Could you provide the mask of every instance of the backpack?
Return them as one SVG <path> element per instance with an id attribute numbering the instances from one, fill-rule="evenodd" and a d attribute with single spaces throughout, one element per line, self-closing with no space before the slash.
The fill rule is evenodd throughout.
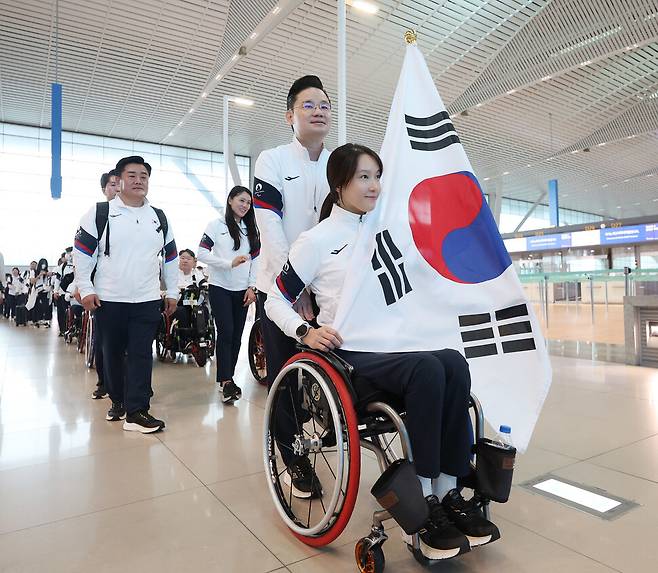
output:
<path id="1" fill-rule="evenodd" d="M 109 243 L 110 229 L 108 226 L 109 214 L 109 202 L 104 201 L 102 202 L 97 202 L 96 206 L 95 225 L 96 223 L 97 236 L 99 243 L 105 229 L 107 228 L 105 247 L 103 253 L 106 257 L 110 255 L 110 247 Z M 166 239 L 168 231 L 168 223 L 164 213 L 160 208 L 152 207 L 158 218 L 160 225 L 158 231 L 162 230 L 163 236 L 163 250 L 166 243 Z M 97 264 L 92 271 L 90 278 L 93 284 L 97 268 Z"/>
<path id="2" fill-rule="evenodd" d="M 109 213 L 109 202 L 105 201 L 96 203 L 96 213 L 95 220 L 98 240 L 100 241 L 102 235 L 108 225 Z M 164 248 L 168 231 L 168 223 L 165 214 L 160 208 L 152 207 L 158 218 L 160 225 L 158 231 L 162 230 L 163 236 L 163 248 Z M 110 252 L 109 241 L 110 232 L 108 227 L 105 242 L 105 248 L 103 252 L 104 256 L 109 256 Z"/>

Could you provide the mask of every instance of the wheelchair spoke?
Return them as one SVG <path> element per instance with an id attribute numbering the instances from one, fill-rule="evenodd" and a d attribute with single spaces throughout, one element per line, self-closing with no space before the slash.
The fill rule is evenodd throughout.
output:
<path id="1" fill-rule="evenodd" d="M 324 453 L 324 452 L 321 451 L 320 453 L 322 456 L 334 479 L 337 479 L 335 474 Z"/>
<path id="2" fill-rule="evenodd" d="M 291 385 L 288 385 L 288 388 L 290 396 L 290 403 L 292 406 L 294 416 L 293 421 L 296 425 L 296 427 L 299 431 L 300 426 L 303 427 L 303 425 L 300 425 L 299 418 L 297 414 L 294 396 L 293 397 L 292 389 Z"/>
<path id="3" fill-rule="evenodd" d="M 317 455 L 315 455 L 313 462 L 313 477 L 311 481 L 311 489 L 314 490 L 314 487 L 318 479 L 317 477 L 316 470 Z M 310 527 L 311 511 L 312 510 L 313 498 L 310 499 L 309 507 L 307 523 L 307 527 Z"/>
<path id="4" fill-rule="evenodd" d="M 293 453 L 294 453 L 294 451 L 292 447 L 284 443 L 277 440 L 276 442 L 279 449 L 284 448 L 288 450 Z"/>
<path id="5" fill-rule="evenodd" d="M 393 436 L 389 442 L 387 443 L 385 448 L 383 449 L 386 451 L 388 451 L 392 443 L 395 439 L 397 437 L 397 433 L 394 433 Z"/>

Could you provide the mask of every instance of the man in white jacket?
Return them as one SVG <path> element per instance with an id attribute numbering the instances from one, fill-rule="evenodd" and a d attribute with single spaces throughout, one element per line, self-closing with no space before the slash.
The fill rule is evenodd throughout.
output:
<path id="1" fill-rule="evenodd" d="M 141 156 L 131 156 L 120 160 L 116 167 L 120 180 L 120 192 L 112 201 L 95 205 L 83 216 L 75 240 L 75 277 L 85 310 L 95 311 L 98 329 L 102 332 L 105 377 L 112 404 L 105 419 L 112 421 L 125 420 L 123 430 L 151 433 L 163 429 L 165 424 L 149 414 L 151 395 L 152 345 L 160 319 L 160 253 L 164 254 L 163 277 L 166 287 L 165 313 L 174 313 L 177 302 L 177 252 L 173 234 L 162 211 L 151 206 L 146 199 L 151 167 Z"/>
<path id="2" fill-rule="evenodd" d="M 288 251 L 298 236 L 318 223 L 320 208 L 329 191 L 326 175 L 326 166 L 330 154 L 324 145 L 324 140 L 329 132 L 331 124 L 331 102 L 318 76 L 305 76 L 295 81 L 290 89 L 287 100 L 286 122 L 292 127 L 294 135 L 291 143 L 263 151 L 255 164 L 254 179 L 254 206 L 262 243 L 259 268 L 256 283 L 259 292 L 257 302 L 263 330 L 267 365 L 268 385 L 272 383 L 285 362 L 296 352 L 296 340 L 285 335 L 265 314 L 264 305 L 273 283 L 288 258 Z M 291 473 L 295 495 L 299 497 L 318 497 L 321 492 L 311 484 L 319 484 L 307 457 L 297 460 L 283 447 L 281 454 Z M 293 442 L 295 429 L 288 420 L 293 419 L 282 410 L 280 418 L 277 422 L 277 439 L 279 443 Z M 313 312 L 309 293 L 304 291 L 294 307 L 304 320 L 313 320 Z"/>

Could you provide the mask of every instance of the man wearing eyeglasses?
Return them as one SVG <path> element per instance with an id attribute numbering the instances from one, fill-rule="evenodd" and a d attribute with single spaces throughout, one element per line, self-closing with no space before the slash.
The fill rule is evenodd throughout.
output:
<path id="1" fill-rule="evenodd" d="M 296 351 L 296 340 L 288 337 L 265 315 L 264 306 L 268 292 L 287 260 L 290 247 L 300 234 L 318 223 L 320 208 L 329 191 L 326 175 L 327 163 L 330 153 L 323 144 L 331 125 L 331 102 L 318 76 L 304 76 L 293 83 L 288 93 L 285 120 L 291 127 L 294 135 L 291 143 L 263 151 L 255 163 L 253 201 L 261 238 L 260 266 L 256 282 L 258 293 L 257 305 L 263 330 L 269 386 L 285 363 Z M 299 431 L 281 408 L 276 433 L 276 437 L 283 460 L 288 468 L 287 479 L 291 481 L 294 495 L 303 498 L 319 497 L 322 493 L 320 484 L 307 457 L 297 458 L 285 444 L 293 444 L 294 434 Z M 293 308 L 308 322 L 314 318 L 310 296 L 305 290 Z"/>

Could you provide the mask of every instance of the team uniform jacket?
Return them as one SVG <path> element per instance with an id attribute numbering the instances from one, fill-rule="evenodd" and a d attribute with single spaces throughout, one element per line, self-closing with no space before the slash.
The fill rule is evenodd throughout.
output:
<path id="1" fill-rule="evenodd" d="M 307 151 L 295 137 L 292 143 L 263 151 L 255 163 L 253 201 L 262 244 L 260 267 L 257 274 L 256 285 L 259 291 L 268 293 L 274 280 L 280 272 L 287 258 L 290 247 L 300 234 L 317 224 L 321 206 L 329 190 L 326 175 L 326 169 L 330 152 L 325 148 L 316 162 L 311 161 Z"/>
<path id="2" fill-rule="evenodd" d="M 256 285 L 256 275 L 260 260 L 259 251 L 251 252 L 245 222 L 240 221 L 240 246 L 237 251 L 233 250 L 234 242 L 229 232 L 228 227 L 223 216 L 209 223 L 201 240 L 199 248 L 198 259 L 208 265 L 209 275 L 209 284 L 233 291 L 241 291 Z M 233 259 L 241 255 L 246 255 L 250 257 L 248 261 L 234 268 L 231 267 Z"/>
<path id="3" fill-rule="evenodd" d="M 193 284 L 200 285 L 202 281 L 205 281 L 206 279 L 205 275 L 198 270 L 194 269 L 187 275 L 179 269 L 178 273 L 177 286 L 179 290 L 183 290 Z"/>
<path id="4" fill-rule="evenodd" d="M 160 267 L 159 256 L 164 247 L 164 262 L 162 271 L 167 298 L 178 299 L 177 280 L 178 276 L 177 249 L 170 224 L 165 239 L 156 213 L 147 201 L 140 207 L 128 207 L 119 196 L 109 202 L 108 222 L 101 237 L 97 237 L 95 204 L 82 218 L 74 243 L 75 280 L 82 298 L 95 293 L 101 301 L 137 303 L 160 300 Z M 110 256 L 104 255 L 106 236 L 110 228 Z M 96 266 L 96 273 L 93 284 L 90 276 Z"/>
<path id="5" fill-rule="evenodd" d="M 11 280 L 9 280 L 7 286 L 9 296 L 10 295 L 16 296 L 27 292 L 27 287 L 24 282 L 23 278 L 19 276 L 14 276 L 12 273 Z"/>
<path id="6" fill-rule="evenodd" d="M 266 314 L 287 336 L 297 339 L 295 332 L 305 321 L 293 310 L 292 306 L 306 286 L 316 295 L 316 301 L 320 309 L 317 321 L 320 326 L 331 326 L 335 316 L 345 277 L 357 238 L 362 228 L 366 216 L 357 215 L 334 205 L 330 216 L 315 227 L 301 235 L 291 247 L 288 260 L 269 293 L 265 306 Z"/>
<path id="7" fill-rule="evenodd" d="M 61 295 L 65 295 L 66 289 L 61 287 L 61 284 L 65 277 L 69 275 L 74 273 L 74 269 L 73 264 L 68 261 L 59 266 L 59 271 L 60 273 L 54 290 L 56 294 Z"/>

